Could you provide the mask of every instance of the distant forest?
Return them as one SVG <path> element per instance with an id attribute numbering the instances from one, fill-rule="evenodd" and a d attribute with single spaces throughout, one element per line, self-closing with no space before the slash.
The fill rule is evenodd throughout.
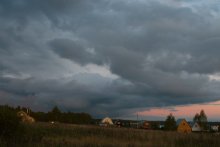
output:
<path id="1" fill-rule="evenodd" d="M 5 112 L 12 111 L 16 112 L 23 111 L 27 113 L 28 113 L 29 116 L 33 117 L 36 121 L 45 122 L 51 122 L 49 121 L 65 123 L 82 124 L 91 124 L 93 119 L 92 118 L 90 114 L 86 113 L 81 113 L 65 112 L 61 112 L 61 111 L 56 105 L 51 111 L 47 112 L 35 112 L 29 109 L 30 108 L 22 107 L 19 106 L 15 108 L 7 105 L 0 105 L 0 110 Z"/>

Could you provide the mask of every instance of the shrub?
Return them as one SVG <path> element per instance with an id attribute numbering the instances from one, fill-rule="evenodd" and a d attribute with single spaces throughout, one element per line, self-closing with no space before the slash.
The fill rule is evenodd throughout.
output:
<path id="1" fill-rule="evenodd" d="M 16 111 L 7 106 L 3 106 L 1 107 L 0 108 L 0 133 L 1 137 L 8 138 L 13 137 L 16 132 L 17 134 L 17 130 L 19 129 L 20 122 L 18 117 L 17 116 Z"/>

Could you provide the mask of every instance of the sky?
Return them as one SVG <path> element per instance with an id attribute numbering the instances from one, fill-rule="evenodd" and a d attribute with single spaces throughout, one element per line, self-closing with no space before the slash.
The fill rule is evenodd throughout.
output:
<path id="1" fill-rule="evenodd" d="M 169 113 L 173 113 L 177 118 L 184 117 L 190 119 L 203 108 L 207 114 L 209 120 L 220 120 L 220 46 L 220 1 L 214 0 L 96 0 L 0 0 L 0 104 L 16 105 L 29 107 L 35 111 L 49 111 L 52 107 L 57 106 L 63 111 L 82 112 L 90 113 L 94 117 L 100 118 L 106 116 L 117 118 L 123 118 L 136 119 L 137 113 L 141 119 L 156 120 L 164 120 Z"/>

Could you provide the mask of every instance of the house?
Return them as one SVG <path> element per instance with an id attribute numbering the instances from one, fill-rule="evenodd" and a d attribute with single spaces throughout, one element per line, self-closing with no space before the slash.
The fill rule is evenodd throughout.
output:
<path id="1" fill-rule="evenodd" d="M 164 124 L 159 124 L 159 129 L 164 129 Z"/>
<path id="2" fill-rule="evenodd" d="M 140 125 L 138 121 L 130 121 L 129 126 L 132 128 L 139 128 L 139 124 Z"/>
<path id="3" fill-rule="evenodd" d="M 18 117 L 22 119 L 20 120 L 25 123 L 34 123 L 35 121 L 35 119 L 34 118 L 30 116 L 26 113 L 23 111 L 19 111 L 17 114 Z"/>
<path id="4" fill-rule="evenodd" d="M 217 125 L 212 125 L 211 127 L 211 131 L 218 132 L 219 128 L 219 126 Z"/>
<path id="5" fill-rule="evenodd" d="M 188 133 L 192 132 L 192 130 L 190 126 L 186 120 L 184 119 L 181 119 L 177 120 L 177 132 L 184 133 Z"/>
<path id="6" fill-rule="evenodd" d="M 116 120 L 114 124 L 115 124 L 116 127 L 122 127 L 123 123 L 119 120 Z"/>
<path id="7" fill-rule="evenodd" d="M 198 132 L 202 131 L 202 129 L 200 125 L 196 122 L 195 122 L 192 127 L 192 132 Z"/>
<path id="8" fill-rule="evenodd" d="M 141 121 L 139 124 L 140 128 L 145 129 L 150 129 L 150 123 L 146 121 Z"/>
<path id="9" fill-rule="evenodd" d="M 111 118 L 107 117 L 105 118 L 103 118 L 100 123 L 100 126 L 110 126 L 114 125 Z"/>

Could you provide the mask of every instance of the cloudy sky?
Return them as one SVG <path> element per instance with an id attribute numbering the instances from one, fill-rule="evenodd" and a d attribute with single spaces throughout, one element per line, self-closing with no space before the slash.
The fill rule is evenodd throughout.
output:
<path id="1" fill-rule="evenodd" d="M 8 104 L 14 106 L 20 105 L 29 107 L 36 111 L 47 111 L 56 105 L 64 111 L 87 112 L 96 117 L 110 116 L 116 118 L 136 118 L 136 113 L 140 113 L 142 118 L 153 119 L 163 119 L 163 112 L 172 112 L 181 117 L 188 107 L 198 106 L 198 111 L 202 108 L 209 113 L 211 119 L 216 119 L 217 114 L 212 113 L 220 110 L 218 102 L 220 97 L 220 3 L 216 0 L 97 0 L 0 0 L 0 104 Z M 210 105 L 218 106 L 211 111 Z M 191 111 L 193 115 L 198 112 Z"/>

